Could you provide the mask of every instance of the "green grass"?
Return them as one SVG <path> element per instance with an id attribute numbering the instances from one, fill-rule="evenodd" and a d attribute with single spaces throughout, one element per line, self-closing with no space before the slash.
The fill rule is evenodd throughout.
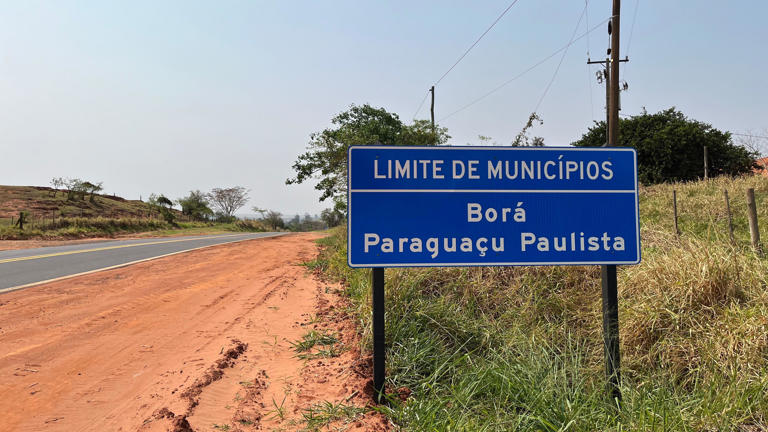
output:
<path id="1" fill-rule="evenodd" d="M 359 416 L 368 411 L 368 409 L 340 403 L 334 403 L 326 401 L 313 405 L 302 411 L 302 417 L 301 421 L 304 426 L 304 431 L 319 431 L 335 422 L 340 422 L 348 423 L 353 421 Z"/>
<path id="2" fill-rule="evenodd" d="M 284 403 L 287 398 L 287 394 L 285 394 L 280 404 L 279 405 L 273 397 L 272 402 L 274 409 L 267 411 L 267 417 L 279 418 L 281 420 L 285 420 L 285 412 Z"/>
<path id="3" fill-rule="evenodd" d="M 424 431 L 638 431 L 755 431 L 768 430 L 768 260 L 750 250 L 746 213 L 745 189 L 756 189 L 762 238 L 768 235 L 768 178 L 750 177 L 641 188 L 642 264 L 619 268 L 619 289 L 623 403 L 619 407 L 605 396 L 599 268 L 595 267 L 522 267 L 386 269 L 387 388 L 409 387 L 413 395 L 405 404 L 394 398 L 384 410 L 403 430 Z M 346 233 L 342 227 L 323 240 L 324 251 L 311 265 L 344 282 L 366 347 L 371 346 L 370 271 L 346 266 Z M 737 243 L 729 243 L 723 191 L 729 189 Z M 681 237 L 673 233 L 672 190 L 677 189 Z"/>
<path id="4" fill-rule="evenodd" d="M 310 330 L 299 340 L 291 343 L 294 349 L 298 353 L 297 357 L 301 359 L 308 360 L 319 358 L 325 358 L 336 357 L 342 352 L 342 348 L 338 346 L 340 342 L 337 334 L 326 331 Z"/>

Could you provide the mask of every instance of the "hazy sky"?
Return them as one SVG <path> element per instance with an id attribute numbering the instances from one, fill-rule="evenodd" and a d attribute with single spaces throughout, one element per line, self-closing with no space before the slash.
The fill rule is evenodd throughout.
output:
<path id="1" fill-rule="evenodd" d="M 384 107 L 409 122 L 426 91 L 509 4 L 511 0 L 463 1 L 87 1 L 23 1 L 0 1 L 0 184 L 45 185 L 56 175 L 104 182 L 106 192 L 134 199 L 154 192 L 177 198 L 191 190 L 242 185 L 250 188 L 251 204 L 288 213 L 318 212 L 330 204 L 319 203 L 312 185 L 285 186 L 294 158 L 304 150 L 310 134 L 329 126 L 330 119 L 353 103 Z M 631 62 L 621 68 L 630 90 L 622 94 L 622 114 L 637 114 L 644 105 L 651 113 L 674 105 L 693 118 L 733 132 L 764 131 L 768 126 L 766 58 L 768 1 L 733 1 L 624 0 L 622 7 L 622 57 L 628 53 Z M 436 116 L 438 120 L 513 77 L 569 42 L 586 2 L 582 0 L 520 0 L 466 58 L 436 87 Z M 580 136 L 594 120 L 604 118 L 604 91 L 585 62 L 589 48 L 592 58 L 604 58 L 608 37 L 604 25 L 571 46 L 539 111 L 545 123 L 532 131 L 550 145 L 567 145 Z M 452 136 L 452 144 L 477 144 L 480 133 L 502 144 L 510 143 L 536 106 L 560 59 L 559 54 L 484 100 L 442 122 Z M 591 0 L 579 26 L 578 35 L 610 16 L 610 0 Z M 421 109 L 419 117 L 429 118 L 428 104 Z"/>

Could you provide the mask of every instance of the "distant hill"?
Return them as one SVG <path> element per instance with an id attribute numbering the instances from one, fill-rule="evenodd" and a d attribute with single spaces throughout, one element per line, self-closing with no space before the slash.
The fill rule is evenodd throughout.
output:
<path id="1" fill-rule="evenodd" d="M 56 217 L 103 217 L 112 218 L 145 217 L 149 211 L 149 207 L 147 203 L 137 200 L 129 200 L 116 196 L 95 194 L 94 202 L 90 202 L 88 194 L 83 201 L 79 196 L 72 200 L 68 200 L 66 191 L 59 191 L 54 195 L 54 190 L 49 187 L 25 186 L 0 186 L 0 218 L 16 217 L 20 211 L 29 211 L 33 217 L 51 217 L 54 212 Z"/>

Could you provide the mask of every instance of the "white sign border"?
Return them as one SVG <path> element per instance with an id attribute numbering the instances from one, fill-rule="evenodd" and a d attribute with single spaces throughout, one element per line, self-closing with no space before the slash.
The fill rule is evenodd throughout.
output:
<path id="1" fill-rule="evenodd" d="M 347 263 L 350 268 L 395 268 L 418 267 L 481 267 L 504 266 L 554 266 L 563 265 L 568 266 L 591 265 L 635 265 L 641 263 L 641 242 L 639 216 L 639 196 L 637 162 L 637 151 L 631 147 L 504 147 L 482 146 L 410 146 L 354 145 L 348 147 L 347 156 Z M 351 259 L 351 234 L 350 230 L 352 215 L 352 209 L 351 192 L 439 192 L 435 190 L 352 190 L 351 185 L 351 152 L 356 149 L 434 150 L 439 149 L 464 150 L 544 151 L 602 151 L 606 150 L 621 151 L 630 151 L 633 155 L 634 181 L 634 191 L 617 190 L 605 191 L 569 191 L 584 193 L 598 193 L 605 192 L 626 193 L 633 192 L 635 196 L 635 208 L 637 256 L 637 261 L 625 261 L 585 262 L 581 261 L 569 262 L 500 262 L 478 263 L 424 263 L 352 264 Z M 505 193 L 514 192 L 545 192 L 532 190 L 488 190 L 487 192 Z M 443 192 L 481 192 L 478 190 L 465 190 L 461 189 L 451 190 L 444 189 Z M 546 192 L 561 193 L 566 191 L 552 190 Z"/>

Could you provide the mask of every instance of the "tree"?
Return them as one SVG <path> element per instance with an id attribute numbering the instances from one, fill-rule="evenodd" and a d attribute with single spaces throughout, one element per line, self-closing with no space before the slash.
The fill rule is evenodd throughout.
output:
<path id="1" fill-rule="evenodd" d="M 542 137 L 535 137 L 531 138 L 528 136 L 528 132 L 534 125 L 536 121 L 538 125 L 542 125 L 543 121 L 538 114 L 534 112 L 530 115 L 526 124 L 510 145 L 513 147 L 543 147 L 544 142 Z"/>
<path id="2" fill-rule="evenodd" d="M 254 213 L 259 213 L 263 220 L 265 213 L 268 211 L 265 209 L 263 209 L 255 206 L 251 208 Z"/>
<path id="3" fill-rule="evenodd" d="M 173 202 L 169 199 L 163 195 L 161 193 L 161 195 L 157 197 L 157 202 L 160 206 L 165 208 L 169 208 L 173 206 Z"/>
<path id="4" fill-rule="evenodd" d="M 301 216 L 297 215 L 295 215 L 286 225 L 289 230 L 294 231 L 300 231 L 302 230 L 301 223 Z"/>
<path id="5" fill-rule="evenodd" d="M 181 208 L 183 214 L 197 220 L 208 220 L 213 216 L 213 212 L 211 208 L 206 194 L 198 190 L 190 191 L 188 196 L 177 199 L 177 203 Z"/>
<path id="6" fill-rule="evenodd" d="M 339 211 L 335 209 L 327 208 L 329 209 L 324 209 L 321 213 L 320 217 L 323 221 L 329 228 L 337 226 L 341 224 L 345 216 Z"/>
<path id="7" fill-rule="evenodd" d="M 15 224 L 15 225 L 19 227 L 19 229 L 23 231 L 24 227 L 24 225 L 27 221 L 29 216 L 29 212 L 25 211 L 20 211 L 18 215 L 18 218 Z"/>
<path id="8" fill-rule="evenodd" d="M 79 188 L 81 192 L 81 199 L 84 199 L 84 195 L 87 193 L 90 194 L 89 201 L 93 203 L 94 202 L 94 193 L 103 190 L 102 182 L 100 182 L 95 184 L 88 181 L 80 182 Z"/>
<path id="9" fill-rule="evenodd" d="M 333 127 L 310 135 L 310 140 L 305 153 L 299 155 L 293 166 L 296 176 L 286 180 L 286 184 L 300 184 L 311 179 L 319 180 L 314 188 L 322 192 L 320 201 L 333 200 L 338 211 L 346 211 L 346 160 L 348 147 L 352 145 L 437 145 L 446 143 L 449 138 L 446 128 L 438 127 L 433 131 L 430 123 L 424 120 L 417 120 L 411 125 L 404 125 L 396 114 L 366 104 L 361 106 L 353 105 L 348 110 L 332 118 Z"/>
<path id="10" fill-rule="evenodd" d="M 282 214 L 279 212 L 270 210 L 266 212 L 266 216 L 262 220 L 270 226 L 274 230 L 280 228 L 284 228 L 285 224 L 282 218 Z"/>
<path id="11" fill-rule="evenodd" d="M 163 195 L 156 196 L 153 194 L 150 199 L 156 207 L 163 217 L 165 221 L 175 226 L 176 215 L 172 211 L 173 202 L 169 199 Z"/>
<path id="12" fill-rule="evenodd" d="M 66 180 L 62 177 L 54 177 L 51 181 L 50 183 L 53 187 L 54 191 L 53 196 L 55 199 L 57 192 L 58 192 L 60 188 L 64 187 L 66 184 Z"/>
<path id="13" fill-rule="evenodd" d="M 161 194 L 159 195 L 152 193 L 149 197 L 147 203 L 151 214 L 154 213 L 159 213 L 165 219 L 172 218 L 171 224 L 175 219 L 175 215 L 173 215 L 170 209 L 173 204 L 168 198 Z"/>
<path id="14" fill-rule="evenodd" d="M 159 211 L 160 205 L 158 202 L 158 197 L 156 194 L 152 193 L 148 198 L 147 202 L 150 213 L 150 214 L 154 212 Z"/>
<path id="15" fill-rule="evenodd" d="M 224 217 L 231 220 L 234 216 L 235 212 L 246 204 L 248 200 L 248 189 L 241 186 L 235 186 L 228 188 L 214 188 L 207 196 L 212 205 L 217 208 Z"/>
<path id="16" fill-rule="evenodd" d="M 730 133 L 721 131 L 708 124 L 690 119 L 673 107 L 655 114 L 649 114 L 644 110 L 640 115 L 619 121 L 619 139 L 618 146 L 634 147 L 637 152 L 638 168 L 638 180 L 645 185 L 671 181 L 681 181 L 692 180 L 703 177 L 703 154 L 705 145 L 708 151 L 710 175 L 735 175 L 751 171 L 754 166 L 755 152 L 734 144 Z M 572 145 L 580 147 L 600 147 L 606 142 L 605 122 L 595 122 L 594 126 Z"/>
<path id="17" fill-rule="evenodd" d="M 286 228 L 292 231 L 311 231 L 323 229 L 326 224 L 317 218 L 313 218 L 310 214 L 306 213 L 302 216 L 296 215 L 287 223 Z"/>
<path id="18" fill-rule="evenodd" d="M 86 192 L 85 182 L 77 178 L 68 178 L 65 182 L 67 189 L 68 195 L 67 200 L 74 200 L 77 193 L 81 194 L 81 199 L 83 199 Z"/>

